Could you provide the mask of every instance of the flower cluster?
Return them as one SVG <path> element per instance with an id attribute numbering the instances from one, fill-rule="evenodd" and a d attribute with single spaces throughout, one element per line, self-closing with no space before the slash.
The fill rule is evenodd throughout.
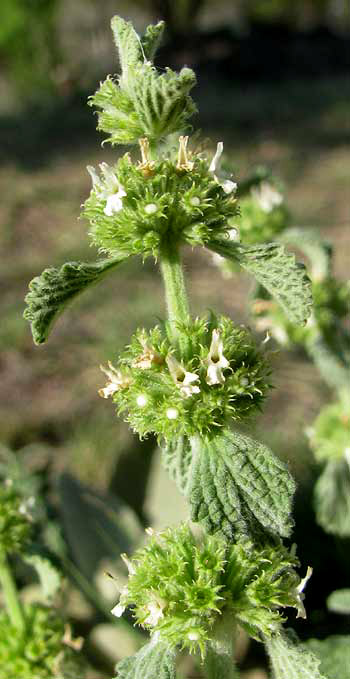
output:
<path id="1" fill-rule="evenodd" d="M 0 664 L 3 677 L 22 679 L 28 679 L 32 677 L 36 679 L 75 679 L 83 676 L 81 658 L 74 648 L 76 642 L 72 641 L 63 621 L 58 617 L 56 612 L 41 605 L 33 604 L 25 607 L 26 627 L 25 634 L 21 634 L 17 628 L 12 626 L 7 615 L 3 610 L 0 615 Z"/>
<path id="2" fill-rule="evenodd" d="M 220 181 L 215 173 L 218 159 L 222 151 L 222 145 L 218 145 L 218 150 L 211 163 L 198 155 L 191 155 L 187 150 L 188 137 L 180 137 L 177 156 L 158 160 L 152 160 L 147 138 L 141 140 L 141 162 L 134 164 L 126 153 L 113 168 L 102 162 L 100 175 L 91 167 L 87 167 L 93 182 L 92 191 L 84 206 L 83 214 L 91 224 L 90 235 L 94 244 L 107 254 L 158 256 L 164 243 L 168 242 L 204 245 L 214 236 L 227 236 L 229 229 L 228 220 L 238 213 L 234 193 L 236 184 L 229 179 Z"/>
<path id="3" fill-rule="evenodd" d="M 30 516 L 28 512 L 28 508 L 26 504 L 13 486 L 12 482 L 9 479 L 0 489 L 0 551 L 7 553 L 18 552 L 23 548 L 30 536 L 31 528 Z"/>
<path id="4" fill-rule="evenodd" d="M 180 644 L 191 652 L 199 651 L 205 657 L 207 643 L 212 637 L 214 625 L 227 612 L 232 616 L 232 625 L 238 623 L 259 641 L 263 635 L 268 637 L 279 631 L 283 618 L 278 609 L 282 607 L 296 607 L 299 617 L 305 617 L 303 589 L 312 572 L 310 568 L 305 579 L 301 580 L 294 569 L 298 564 L 296 557 L 281 545 L 256 548 L 247 543 L 227 544 L 217 537 L 203 534 L 194 535 L 186 523 L 156 535 L 148 528 L 150 538 L 146 546 L 138 550 L 131 562 L 124 556 L 129 572 L 128 585 L 121 588 L 120 601 L 111 612 L 120 617 L 127 606 L 132 606 L 136 622 L 172 645 Z"/>
<path id="5" fill-rule="evenodd" d="M 342 458 L 344 456 L 350 466 L 350 402 L 349 395 L 344 394 L 344 397 L 339 401 L 326 406 L 321 410 L 314 423 L 307 431 L 308 436 L 316 458 L 321 461 L 332 459 L 334 460 Z"/>
<path id="6" fill-rule="evenodd" d="M 252 305 L 252 310 L 255 316 L 257 329 L 261 331 L 268 330 L 280 344 L 305 344 L 322 334 L 325 339 L 331 342 L 337 330 L 340 320 L 348 314 L 350 309 L 350 286 L 348 282 L 340 282 L 331 276 L 322 280 L 314 282 L 312 287 L 314 306 L 313 313 L 305 327 L 299 327 L 292 324 L 277 304 L 271 299 L 266 297 L 266 293 L 262 289 L 258 289 L 257 298 Z"/>
<path id="7" fill-rule="evenodd" d="M 290 216 L 282 194 L 268 182 L 264 181 L 257 186 L 252 188 L 249 195 L 240 199 L 240 217 L 237 222 L 237 226 L 241 242 L 248 245 L 265 242 L 273 240 L 283 231 L 288 227 L 290 220 Z"/>
<path id="8" fill-rule="evenodd" d="M 169 438 L 181 434 L 189 436 L 199 434 L 208 435 L 224 425 L 231 418 L 239 420 L 251 414 L 262 402 L 269 387 L 267 362 L 263 354 L 259 352 L 249 331 L 242 326 L 237 326 L 229 318 L 222 316 L 217 318 L 213 316 L 192 322 L 178 328 L 187 341 L 187 355 L 179 358 L 167 336 L 167 326 L 157 326 L 150 331 L 140 330 L 132 337 L 130 344 L 120 356 L 117 367 L 102 368 L 109 378 L 106 388 L 100 390 L 100 395 L 106 398 L 112 395 L 119 411 L 141 437 L 153 432 L 159 437 Z"/>

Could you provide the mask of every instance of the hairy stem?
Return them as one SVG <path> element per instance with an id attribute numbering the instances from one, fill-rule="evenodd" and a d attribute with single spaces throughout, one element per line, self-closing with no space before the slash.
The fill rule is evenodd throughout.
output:
<path id="1" fill-rule="evenodd" d="M 185 339 L 177 326 L 177 323 L 187 323 L 190 317 L 188 300 L 186 290 L 181 260 L 178 247 L 172 244 L 162 247 L 160 258 L 160 266 L 165 288 L 166 302 L 172 337 L 175 342 L 179 344 L 181 350 L 186 350 L 186 344 Z"/>
<path id="2" fill-rule="evenodd" d="M 224 615 L 222 619 L 217 623 L 213 631 L 213 636 L 208 645 L 208 649 L 204 665 L 206 679 L 238 679 L 238 674 L 235 666 L 234 655 L 234 641 L 235 627 L 233 619 L 230 615 Z"/>
<path id="3" fill-rule="evenodd" d="M 23 631 L 25 627 L 25 619 L 22 606 L 19 599 L 16 585 L 5 553 L 1 553 L 0 556 L 0 582 L 3 589 L 7 613 L 12 623 L 18 630 Z"/>

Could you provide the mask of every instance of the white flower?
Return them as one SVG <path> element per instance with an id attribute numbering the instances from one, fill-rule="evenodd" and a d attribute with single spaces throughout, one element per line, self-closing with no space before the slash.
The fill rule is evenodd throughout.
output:
<path id="1" fill-rule="evenodd" d="M 115 605 L 111 611 L 112 615 L 116 617 L 121 617 L 124 612 L 126 608 L 128 595 L 129 594 L 127 586 L 123 586 L 120 593 L 120 598 L 118 604 Z"/>
<path id="2" fill-rule="evenodd" d="M 177 163 L 176 168 L 181 171 L 192 171 L 194 166 L 194 162 L 189 161 L 187 152 L 188 136 L 179 136 L 179 142 L 178 159 Z"/>
<path id="3" fill-rule="evenodd" d="M 127 195 L 124 189 L 120 183 L 113 169 L 106 164 L 108 163 L 101 163 L 99 167 L 100 167 L 103 179 L 98 176 L 95 170 L 92 166 L 88 166 L 87 169 L 92 179 L 93 187 L 99 198 L 106 201 L 106 205 L 104 209 L 105 216 L 112 216 L 123 208 L 123 203 L 122 199 Z"/>
<path id="4" fill-rule="evenodd" d="M 138 406 L 142 408 L 146 406 L 148 402 L 148 399 L 146 395 L 144 394 L 139 394 L 136 399 L 136 402 Z"/>
<path id="5" fill-rule="evenodd" d="M 143 336 L 139 339 L 143 349 L 143 353 L 132 362 L 133 367 L 139 368 L 143 370 L 152 368 L 153 364 L 163 364 L 163 358 L 151 347 L 147 343 L 147 342 Z"/>
<path id="6" fill-rule="evenodd" d="M 212 338 L 208 356 L 205 362 L 207 366 L 207 370 L 206 381 L 208 385 L 222 384 L 225 382 L 225 378 L 223 374 L 223 370 L 228 368 L 230 364 L 223 354 L 223 343 L 221 339 L 219 330 L 214 329 L 212 333 Z"/>
<path id="7" fill-rule="evenodd" d="M 302 579 L 296 589 L 297 601 L 298 601 L 297 608 L 298 614 L 297 612 L 297 617 L 306 618 L 306 611 L 303 602 L 305 595 L 302 593 L 308 581 L 312 577 L 313 569 L 309 566 L 307 570 L 306 576 Z"/>
<path id="8" fill-rule="evenodd" d="M 121 389 L 128 387 L 131 382 L 131 379 L 125 375 L 123 375 L 121 371 L 115 368 L 109 360 L 108 365 L 108 369 L 101 365 L 100 368 L 107 376 L 109 380 L 104 388 L 100 389 L 98 392 L 101 397 L 106 398 L 113 395 L 113 394 Z"/>
<path id="9" fill-rule="evenodd" d="M 156 626 L 160 620 L 164 617 L 163 611 L 166 605 L 164 601 L 155 595 L 154 594 L 154 598 L 147 604 L 146 608 L 149 613 L 147 617 L 144 622 L 152 626 Z"/>
<path id="10" fill-rule="evenodd" d="M 178 418 L 179 413 L 177 409 L 177 408 L 169 407 L 166 412 L 166 417 L 171 420 L 174 420 Z"/>
<path id="11" fill-rule="evenodd" d="M 183 397 L 186 398 L 191 396 L 196 393 L 200 392 L 199 386 L 193 383 L 199 381 L 199 377 L 197 374 L 188 372 L 173 356 L 169 355 L 166 359 L 167 364 L 171 375 L 175 383 L 180 390 Z"/>
<path id="12" fill-rule="evenodd" d="M 223 142 L 219 142 L 214 156 L 210 164 L 209 168 L 209 172 L 212 172 L 216 181 L 220 184 L 225 193 L 229 195 L 230 194 L 236 191 L 237 187 L 237 183 L 229 179 L 221 179 L 220 181 L 216 175 L 216 171 L 219 170 L 220 162 L 221 157 L 223 152 Z"/>
<path id="13" fill-rule="evenodd" d="M 121 557 L 127 567 L 129 575 L 135 575 L 136 571 L 134 566 L 131 561 L 124 552 L 122 555 L 121 553 Z"/>
<path id="14" fill-rule="evenodd" d="M 258 187 L 254 187 L 250 190 L 253 197 L 258 203 L 261 208 L 264 212 L 269 213 L 276 207 L 277 207 L 283 203 L 283 197 L 281 193 L 275 189 L 272 185 L 265 181 L 262 181 Z"/>

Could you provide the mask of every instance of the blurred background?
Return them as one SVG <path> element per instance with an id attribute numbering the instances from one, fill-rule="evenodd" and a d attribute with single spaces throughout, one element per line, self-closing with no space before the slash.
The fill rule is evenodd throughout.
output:
<path id="1" fill-rule="evenodd" d="M 97 611 L 90 585 L 112 601 L 117 594 L 100 574 L 119 549 L 112 542 L 115 516 L 138 535 L 143 525 L 160 527 L 186 516 L 186 506 L 159 463 L 159 452 L 151 439 L 141 444 L 114 414 L 114 405 L 99 398 L 96 391 L 106 382 L 98 366 L 115 359 L 137 326 L 151 327 L 165 312 L 160 278 L 155 265 L 132 260 L 95 290 L 89 291 L 59 320 L 47 345 L 34 347 L 27 323 L 22 318 L 28 281 L 49 265 L 57 266 L 66 261 L 95 259 L 86 236 L 87 225 L 78 219 L 81 205 L 90 191 L 90 179 L 84 167 L 115 159 L 118 150 L 101 147 L 102 138 L 96 131 L 96 117 L 86 103 L 102 78 L 119 70 L 110 30 L 110 19 L 115 13 L 132 20 L 140 33 L 149 22 L 164 18 L 169 28 L 156 64 L 178 69 L 185 64 L 196 70 L 199 83 L 193 95 L 200 112 L 195 122 L 213 149 L 221 139 L 237 182 L 256 165 L 264 164 L 283 181 L 294 225 L 316 227 L 335 244 L 335 274 L 345 281 L 350 271 L 349 202 L 350 156 L 350 7 L 347 0 L 132 0 L 2 0 L 0 12 L 0 202 L 2 259 L 1 274 L 1 443 L 4 451 L 13 451 L 41 481 L 50 519 L 59 525 L 65 544 L 65 554 L 85 594 L 73 603 L 70 613 L 78 632 L 89 638 L 88 650 L 100 676 L 111 671 L 115 660 L 133 649 L 129 629 L 119 628 L 118 645 L 102 610 Z M 308 588 L 309 620 L 295 627 L 301 636 L 324 636 L 339 628 L 339 617 L 325 617 L 325 596 L 335 588 L 349 585 L 349 545 L 324 534 L 314 523 L 310 495 L 316 470 L 303 433 L 330 395 L 312 364 L 301 352 L 277 352 L 273 356 L 275 387 L 263 413 L 248 429 L 287 461 L 300 483 L 295 509 L 297 522 L 295 536 L 304 569 L 310 562 L 316 572 Z M 238 322 L 247 322 L 247 299 L 252 283 L 247 276 L 224 281 L 207 252 L 187 250 L 185 256 L 193 312 L 198 315 L 210 307 L 231 315 Z M 242 668 L 250 679 L 267 676 L 257 666 L 264 664 L 259 648 L 249 654 L 242 647 Z M 102 539 L 104 517 L 111 506 L 116 509 L 108 539 Z M 90 534 L 80 519 L 91 511 Z M 106 649 L 107 626 L 112 641 Z"/>

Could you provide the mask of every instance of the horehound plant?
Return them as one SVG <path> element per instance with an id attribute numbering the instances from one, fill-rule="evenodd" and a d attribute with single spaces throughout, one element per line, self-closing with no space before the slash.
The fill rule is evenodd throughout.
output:
<path id="1" fill-rule="evenodd" d="M 234 660 L 234 642 L 239 625 L 253 638 L 266 644 L 274 679 L 321 679 L 317 658 L 300 646 L 283 631 L 282 607 L 295 607 L 298 616 L 305 617 L 303 589 L 311 573 L 310 567 L 303 579 L 297 573 L 298 562 L 294 548 L 284 547 L 282 539 L 290 537 L 292 526 L 291 508 L 295 485 L 285 465 L 267 447 L 237 430 L 236 426 L 260 408 L 270 388 L 268 360 L 263 345 L 257 346 L 248 329 L 213 311 L 200 318 L 191 318 L 181 260 L 181 248 L 186 245 L 205 247 L 249 271 L 285 311 L 292 322 L 304 326 L 312 307 L 311 285 L 303 266 L 277 242 L 244 245 L 236 240 L 234 224 L 239 214 L 235 181 L 220 171 L 221 141 L 212 157 L 191 147 L 189 122 L 196 109 L 189 93 L 196 81 L 193 71 L 185 67 L 178 74 L 169 69 L 159 74 L 152 61 L 163 32 L 163 22 L 148 27 L 143 37 L 138 37 L 131 24 L 116 16 L 111 24 L 120 59 L 121 75 L 116 79 L 108 77 L 89 102 L 99 109 L 98 126 L 112 145 L 136 145 L 136 158 L 128 152 L 110 166 L 102 162 L 99 172 L 88 166 L 93 186 L 82 212 L 90 224 L 90 237 L 104 258 L 93 263 L 69 262 L 59 269 L 49 268 L 31 282 L 25 315 L 31 323 L 35 343 L 45 342 L 54 319 L 74 297 L 101 279 L 133 254 L 156 259 L 164 282 L 168 318 L 150 330 L 138 329 L 116 363 L 102 368 L 108 379 L 99 395 L 113 398 L 118 411 L 141 437 L 154 433 L 162 449 L 164 465 L 190 504 L 192 522 L 155 534 L 149 529 L 149 542 L 130 559 L 124 556 L 129 572 L 128 585 L 123 587 L 113 613 L 119 617 L 127 606 L 132 606 L 136 622 L 150 632 L 151 639 L 137 654 L 122 661 L 117 668 L 119 679 L 173 679 L 176 675 L 176 654 L 183 649 L 197 656 L 208 679 L 231 679 L 238 676 Z"/>

